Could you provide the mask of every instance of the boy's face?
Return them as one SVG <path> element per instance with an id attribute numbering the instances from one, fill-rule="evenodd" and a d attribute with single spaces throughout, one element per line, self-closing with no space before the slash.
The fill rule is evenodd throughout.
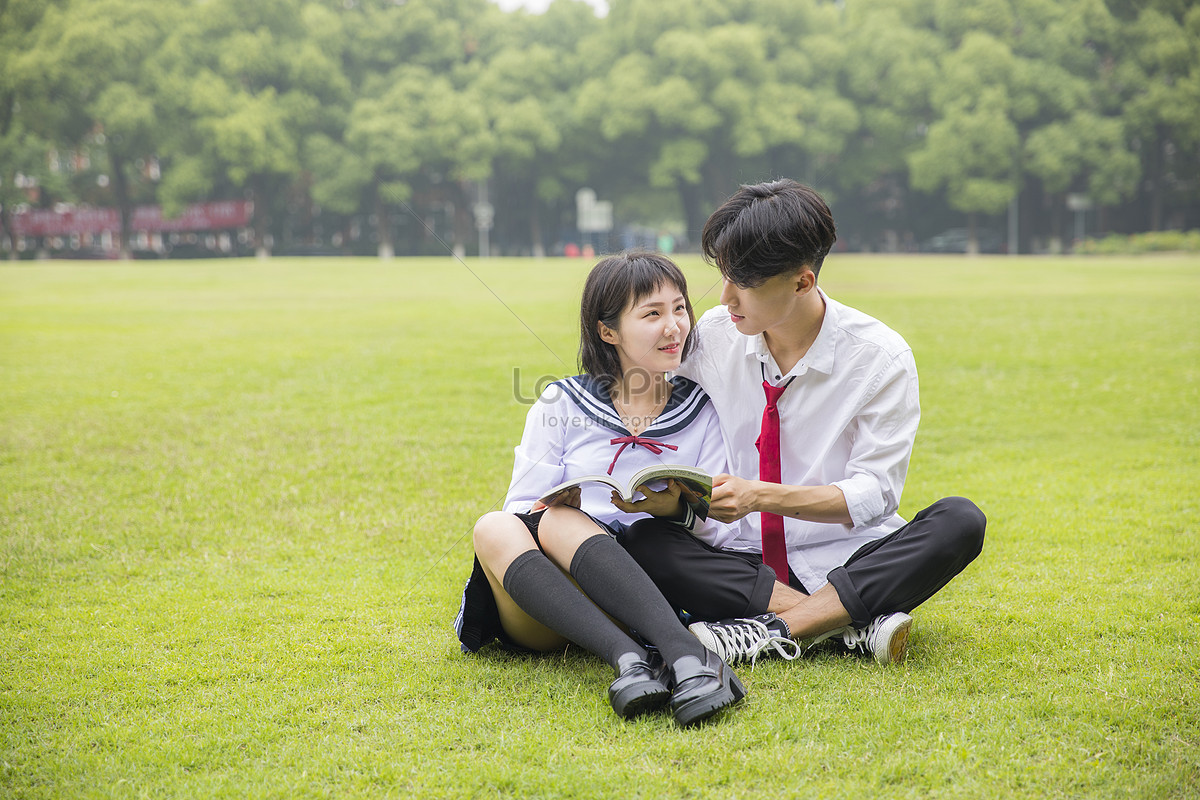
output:
<path id="1" fill-rule="evenodd" d="M 755 335 L 793 320 L 800 307 L 800 300 L 815 288 L 815 280 L 810 270 L 801 270 L 800 272 L 775 276 L 757 287 L 740 287 L 724 278 L 720 302 L 727 307 L 732 321 L 739 332 L 748 335 Z"/>

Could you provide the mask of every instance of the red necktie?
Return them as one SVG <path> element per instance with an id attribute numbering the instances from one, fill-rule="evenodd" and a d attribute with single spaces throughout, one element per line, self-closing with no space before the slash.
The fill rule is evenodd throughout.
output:
<path id="1" fill-rule="evenodd" d="M 759 439 L 755 442 L 759 452 L 759 479 L 766 482 L 781 483 L 780 447 L 780 419 L 776 403 L 792 380 L 782 386 L 773 386 L 764 380 L 763 384 L 766 400 Z M 775 571 L 778 580 L 786 585 L 789 581 L 787 554 L 783 519 L 780 515 L 760 511 L 763 562 Z"/>

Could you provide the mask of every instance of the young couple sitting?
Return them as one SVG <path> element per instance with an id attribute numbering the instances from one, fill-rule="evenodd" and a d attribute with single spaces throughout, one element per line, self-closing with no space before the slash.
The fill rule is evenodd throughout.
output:
<path id="1" fill-rule="evenodd" d="M 791 659 L 817 642 L 831 642 L 886 664 L 904 659 L 913 610 L 965 568 L 981 551 L 986 520 L 976 505 L 963 498 L 943 498 L 906 522 L 897 513 L 919 417 L 917 374 L 911 350 L 900 336 L 870 316 L 832 300 L 818 286 L 818 275 L 837 234 L 830 210 L 818 193 L 792 180 L 742 187 L 709 218 L 702 235 L 703 254 L 722 271 L 721 304 L 695 321 L 683 273 L 664 255 L 633 252 L 602 259 L 588 275 L 581 304 L 581 375 L 550 384 L 528 414 L 503 511 L 483 515 L 474 528 L 475 561 L 455 627 L 466 652 L 496 641 L 518 650 L 550 651 L 572 642 L 606 660 L 617 674 L 608 692 L 614 711 L 625 719 L 668 707 L 679 725 L 693 725 L 740 701 L 746 690 L 728 665 L 769 654 Z M 602 471 L 622 482 L 644 467 L 663 463 L 697 466 L 715 477 L 707 517 L 695 514 L 678 482 L 639 487 L 643 498 L 631 502 L 592 482 L 543 503 L 551 487 Z"/>

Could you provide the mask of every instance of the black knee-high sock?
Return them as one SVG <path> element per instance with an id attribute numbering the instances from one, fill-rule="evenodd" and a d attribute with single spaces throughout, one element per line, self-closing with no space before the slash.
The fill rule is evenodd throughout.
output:
<path id="1" fill-rule="evenodd" d="M 600 534 L 587 539 L 577 550 L 570 566 L 571 574 L 590 598 L 610 615 L 627 625 L 659 649 L 668 664 L 685 655 L 695 655 L 703 660 L 705 651 L 702 645 L 682 624 L 657 587 L 618 542 L 608 535 Z"/>
<path id="2" fill-rule="evenodd" d="M 645 651 L 607 617 L 539 550 L 531 550 L 517 557 L 506 570 L 502 582 L 505 590 L 518 606 L 533 618 L 585 649 L 602 658 L 615 668 L 619 656 L 628 652 L 636 652 L 645 657 Z"/>

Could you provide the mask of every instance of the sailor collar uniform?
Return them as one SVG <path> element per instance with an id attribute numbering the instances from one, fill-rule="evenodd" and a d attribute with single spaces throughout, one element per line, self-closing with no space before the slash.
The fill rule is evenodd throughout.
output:
<path id="1" fill-rule="evenodd" d="M 651 425 L 638 436 L 651 438 L 670 435 L 683 430 L 695 421 L 701 409 L 709 402 L 709 398 L 697 384 L 689 379 L 676 377 L 671 380 L 672 392 L 664 408 Z M 610 429 L 620 436 L 631 435 L 615 408 L 603 382 L 589 375 L 581 375 L 556 382 L 553 386 L 559 386 L 572 399 L 583 414 L 598 424 Z"/>
<path id="2" fill-rule="evenodd" d="M 692 380 L 680 377 L 671 378 L 672 392 L 663 410 L 645 430 L 635 435 L 627 429 L 613 404 L 605 383 L 587 374 L 556 381 L 548 386 L 529 411 L 521 442 L 515 449 L 514 470 L 503 510 L 524 513 L 548 490 L 568 480 L 606 472 L 621 482 L 642 468 L 667 463 L 699 467 L 714 475 L 726 471 L 726 454 L 719 423 L 708 395 Z M 621 513 L 610 501 L 611 490 L 602 484 L 588 483 L 581 488 L 581 510 L 607 524 L 628 524 L 645 515 Z M 733 534 L 727 526 L 714 520 L 699 521 L 689 518 L 694 534 L 715 546 Z"/>

